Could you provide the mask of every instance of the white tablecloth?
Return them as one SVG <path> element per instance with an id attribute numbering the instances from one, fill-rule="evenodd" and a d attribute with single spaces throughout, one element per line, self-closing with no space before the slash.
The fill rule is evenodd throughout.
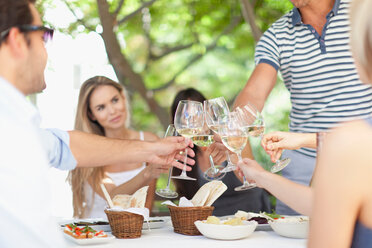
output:
<path id="1" fill-rule="evenodd" d="M 143 230 L 141 238 L 131 239 L 116 239 L 107 244 L 93 245 L 88 247 L 106 248 L 109 247 L 116 248 L 114 247 L 127 248 L 179 248 L 195 248 L 199 247 L 206 248 L 210 247 L 213 248 L 224 247 L 255 248 L 301 248 L 306 247 L 307 239 L 296 239 L 286 238 L 278 235 L 272 231 L 256 231 L 251 235 L 245 239 L 229 241 L 209 239 L 203 236 L 190 236 L 174 233 L 171 224 L 159 229 Z M 82 247 L 84 246 L 75 245 L 72 241 L 68 241 L 72 247 Z"/>

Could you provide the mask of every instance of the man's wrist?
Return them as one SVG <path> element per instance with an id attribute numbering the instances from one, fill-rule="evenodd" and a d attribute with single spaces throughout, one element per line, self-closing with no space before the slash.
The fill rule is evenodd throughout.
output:
<path id="1" fill-rule="evenodd" d="M 138 156 L 140 156 L 142 162 L 147 162 L 147 163 L 151 162 L 154 155 L 154 146 L 155 146 L 154 142 L 144 141 L 140 141 L 139 148 L 140 152 L 139 152 Z"/>

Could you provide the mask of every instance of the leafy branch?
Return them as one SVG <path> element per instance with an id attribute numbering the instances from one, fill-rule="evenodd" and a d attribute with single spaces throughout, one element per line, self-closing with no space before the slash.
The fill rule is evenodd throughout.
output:
<path id="1" fill-rule="evenodd" d="M 173 84 L 175 83 L 176 78 L 189 68 L 192 65 L 199 60 L 207 53 L 212 50 L 216 48 L 219 39 L 223 36 L 231 32 L 241 21 L 241 17 L 237 15 L 231 22 L 213 41 L 211 44 L 207 46 L 206 51 L 205 53 L 196 55 L 191 58 L 186 65 L 183 66 L 179 71 L 175 73 L 171 80 L 170 80 L 162 86 L 151 90 L 155 92 L 162 90 L 167 88 Z"/>
<path id="2" fill-rule="evenodd" d="M 142 11 L 142 9 L 147 8 L 147 7 L 152 5 L 156 0 L 152 0 L 144 3 L 137 9 L 131 13 L 122 18 L 119 22 L 118 20 L 118 25 L 120 25 L 124 23 L 128 20 L 130 19 Z"/>
<path id="3" fill-rule="evenodd" d="M 84 19 L 79 18 L 78 16 L 69 2 L 65 0 L 63 0 L 64 3 L 70 11 L 74 16 L 76 19 L 77 23 L 79 23 L 84 26 L 84 27 L 90 31 L 95 32 L 95 27 L 92 26 L 86 23 Z"/>

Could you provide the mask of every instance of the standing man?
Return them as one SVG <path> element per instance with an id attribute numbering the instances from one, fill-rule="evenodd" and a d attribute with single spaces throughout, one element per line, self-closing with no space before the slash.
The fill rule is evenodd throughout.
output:
<path id="1" fill-rule="evenodd" d="M 311 133 L 321 132 L 333 127 L 341 122 L 369 116 L 372 112 L 372 90 L 370 86 L 363 85 L 359 79 L 350 50 L 349 41 L 349 35 L 350 27 L 348 18 L 349 0 L 291 0 L 294 6 L 293 10 L 274 23 L 262 36 L 256 48 L 255 59 L 256 67 L 246 85 L 237 98 L 235 106 L 242 105 L 247 102 L 251 102 L 261 110 L 268 96 L 275 85 L 278 71 L 280 72 L 286 87 L 291 95 L 290 131 L 294 132 Z M 315 163 L 316 149 L 302 148 L 294 151 L 285 151 L 283 157 L 290 157 L 292 162 L 282 171 L 282 176 L 299 183 L 308 185 L 312 176 Z M 277 212 L 281 214 L 295 214 L 296 212 L 289 208 L 281 202 L 277 201 Z"/>
<path id="2" fill-rule="evenodd" d="M 105 164 L 131 162 L 146 162 L 164 165 L 166 169 L 170 164 L 182 168 L 182 164 L 173 160 L 182 158 L 178 153 L 186 148 L 190 142 L 181 137 L 173 137 L 156 142 L 146 142 L 108 139 L 104 137 L 88 134 L 76 131 L 66 132 L 58 130 L 43 130 L 39 128 L 40 119 L 37 110 L 27 100 L 25 96 L 38 92 L 45 88 L 44 75 L 47 58 L 47 54 L 44 44 L 53 34 L 53 30 L 43 26 L 40 16 L 34 5 L 35 0 L 0 0 L 0 217 L 1 221 L 0 230 L 0 247 L 66 247 L 61 231 L 57 226 L 51 215 L 51 211 L 49 185 L 47 181 L 47 171 L 50 165 L 62 169 L 72 169 L 76 166 L 101 166 Z M 194 160 L 189 160 L 188 164 L 193 164 Z M 188 154 L 193 155 L 192 151 Z"/>

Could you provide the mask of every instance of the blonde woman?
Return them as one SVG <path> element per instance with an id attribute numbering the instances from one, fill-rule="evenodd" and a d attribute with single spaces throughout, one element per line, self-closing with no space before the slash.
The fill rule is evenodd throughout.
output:
<path id="1" fill-rule="evenodd" d="M 118 194 L 132 194 L 139 188 L 146 185 L 150 185 L 146 205 L 151 211 L 155 190 L 156 178 L 166 169 L 161 166 L 143 163 L 126 163 L 124 164 L 109 164 L 103 167 L 89 168 L 77 168 L 69 173 L 69 178 L 72 188 L 73 196 L 74 216 L 80 218 L 107 218 L 103 210 L 107 205 L 102 192 L 99 185 L 103 182 L 112 197 Z M 81 87 L 75 122 L 75 129 L 111 138 L 121 139 L 153 141 L 159 138 L 155 135 L 148 132 L 136 131 L 129 128 L 130 124 L 130 114 L 128 97 L 125 88 L 111 79 L 101 76 L 96 76 L 85 81 Z"/>

